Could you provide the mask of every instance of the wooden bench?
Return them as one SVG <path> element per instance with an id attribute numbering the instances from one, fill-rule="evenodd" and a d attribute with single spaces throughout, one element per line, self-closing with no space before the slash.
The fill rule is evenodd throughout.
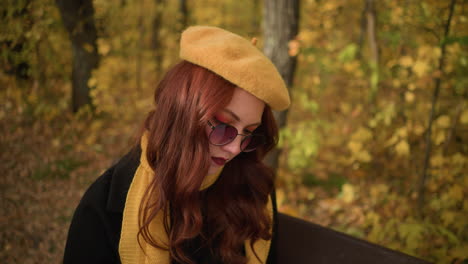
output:
<path id="1" fill-rule="evenodd" d="M 346 264 L 350 263 L 363 264 L 428 264 L 429 262 L 374 244 L 368 242 L 303 220 L 279 213 L 277 221 L 277 243 L 276 258 L 278 264 L 336 264 Z"/>

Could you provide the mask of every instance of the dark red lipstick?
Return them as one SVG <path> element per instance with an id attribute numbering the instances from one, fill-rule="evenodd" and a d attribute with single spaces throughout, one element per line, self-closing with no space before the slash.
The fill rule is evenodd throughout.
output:
<path id="1" fill-rule="evenodd" d="M 223 166 L 226 162 L 227 160 L 223 158 L 219 157 L 212 157 L 213 162 L 217 165 L 219 166 Z"/>

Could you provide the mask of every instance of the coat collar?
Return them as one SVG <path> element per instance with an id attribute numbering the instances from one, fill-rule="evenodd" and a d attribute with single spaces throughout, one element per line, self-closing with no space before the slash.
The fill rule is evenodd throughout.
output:
<path id="1" fill-rule="evenodd" d="M 136 170 L 140 163 L 141 148 L 140 148 L 139 144 L 134 147 L 123 157 L 112 167 L 114 167 L 112 176 L 110 186 L 107 204 L 107 210 L 111 212 L 123 213 L 125 205 L 127 194 Z"/>

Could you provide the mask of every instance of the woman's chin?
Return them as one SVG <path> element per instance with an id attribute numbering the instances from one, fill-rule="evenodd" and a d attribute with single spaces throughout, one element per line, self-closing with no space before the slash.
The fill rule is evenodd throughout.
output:
<path id="1" fill-rule="evenodd" d="M 208 171 L 208 175 L 214 174 L 221 168 L 218 166 L 212 166 L 214 165 L 210 166 L 209 170 Z"/>
<path id="2" fill-rule="evenodd" d="M 212 161 L 211 163 L 208 171 L 208 175 L 216 174 L 217 173 L 223 168 L 225 164 L 221 165 L 220 164 L 216 164 L 216 163 Z"/>

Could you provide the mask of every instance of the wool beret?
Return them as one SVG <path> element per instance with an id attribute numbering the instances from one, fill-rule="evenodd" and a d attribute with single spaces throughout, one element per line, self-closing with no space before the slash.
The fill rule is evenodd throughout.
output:
<path id="1" fill-rule="evenodd" d="M 290 104 L 289 93 L 283 80 L 273 63 L 258 49 L 249 41 L 235 34 L 217 27 L 205 26 L 193 26 L 186 29 L 182 34 L 180 42 L 180 58 L 187 61 L 208 69 L 241 88 L 249 92 L 266 103 L 274 110 L 285 110 Z"/>

